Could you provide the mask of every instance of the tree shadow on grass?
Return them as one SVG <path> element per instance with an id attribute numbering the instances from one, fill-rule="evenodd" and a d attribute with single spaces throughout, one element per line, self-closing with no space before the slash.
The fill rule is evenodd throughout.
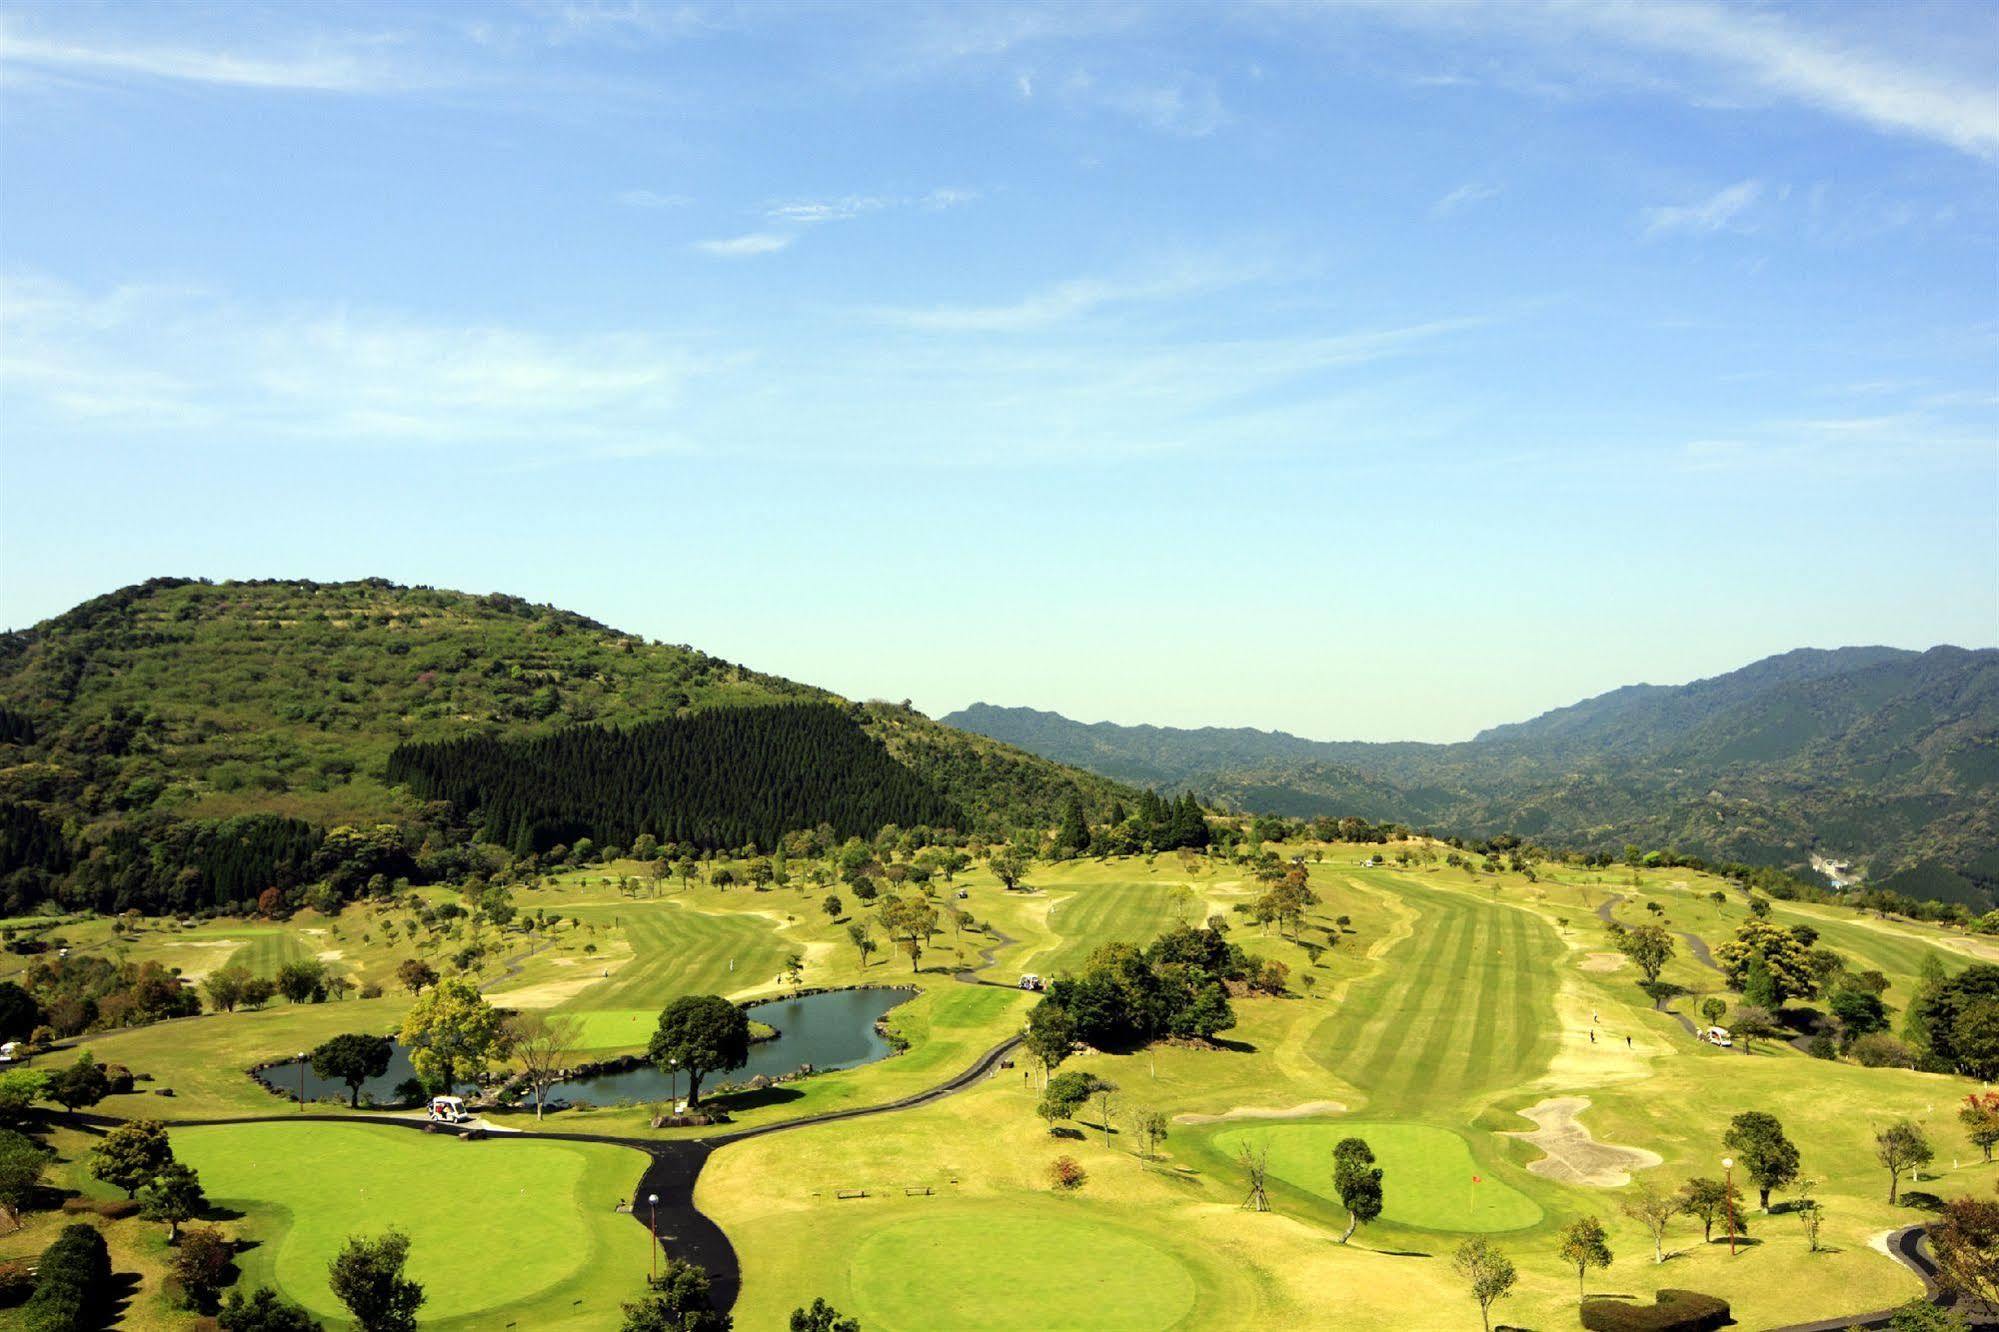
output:
<path id="1" fill-rule="evenodd" d="M 712 1096 L 702 1103 L 731 1113 L 787 1104 L 804 1098 L 805 1093 L 795 1088 L 777 1085 L 770 1087 L 720 1093 Z"/>
<path id="2" fill-rule="evenodd" d="M 133 1272 L 113 1272 L 104 1303 L 107 1314 L 104 1320 L 90 1329 L 79 1329 L 79 1332 L 96 1332 L 97 1328 L 116 1327 L 122 1325 L 125 1314 L 134 1303 L 142 1284 L 140 1274 Z"/>
<path id="3" fill-rule="evenodd" d="M 1906 1190 L 1901 1192 L 1899 1200 L 1903 1206 L 1934 1213 L 1942 1210 L 1945 1201 L 1937 1195 L 1928 1191 Z"/>
<path id="4" fill-rule="evenodd" d="M 1211 1043 L 1216 1049 L 1238 1053 L 1256 1053 L 1257 1047 L 1253 1044 L 1248 1042 L 1219 1037 L 1212 1038 Z"/>

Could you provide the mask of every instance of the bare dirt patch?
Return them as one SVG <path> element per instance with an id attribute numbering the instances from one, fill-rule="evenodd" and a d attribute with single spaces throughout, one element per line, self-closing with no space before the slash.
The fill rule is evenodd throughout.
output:
<path id="1" fill-rule="evenodd" d="M 1330 1100 L 1319 1100 L 1284 1108 L 1258 1107 L 1236 1107 L 1218 1114 L 1181 1114 L 1174 1117 L 1174 1123 L 1196 1125 L 1241 1120 L 1263 1120 L 1301 1118 L 1347 1113 L 1347 1106 L 1343 1103 Z"/>
<path id="2" fill-rule="evenodd" d="M 1565 1184 L 1615 1189 L 1629 1183 L 1633 1171 L 1662 1165 L 1664 1158 L 1648 1150 L 1598 1142 L 1576 1117 L 1591 1104 L 1587 1097 L 1569 1096 L 1545 1099 L 1517 1113 L 1537 1124 L 1536 1130 L 1505 1135 L 1522 1138 L 1540 1148 L 1547 1155 L 1527 1166 L 1529 1171 Z"/>
<path id="3" fill-rule="evenodd" d="M 1628 962 L 1628 958 L 1620 952 L 1589 952 L 1579 964 L 1581 970 L 1589 972 L 1614 972 L 1623 968 Z"/>

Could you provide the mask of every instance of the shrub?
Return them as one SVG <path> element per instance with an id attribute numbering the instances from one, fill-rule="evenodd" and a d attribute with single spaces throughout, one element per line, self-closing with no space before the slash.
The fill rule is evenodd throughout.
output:
<path id="1" fill-rule="evenodd" d="M 1908 1046 L 1887 1033 L 1870 1033 L 1855 1040 L 1850 1049 L 1851 1056 L 1863 1066 L 1871 1068 L 1889 1067 L 1898 1068 L 1911 1068 L 1916 1066 L 1916 1058 Z"/>
<path id="2" fill-rule="evenodd" d="M 1056 1187 L 1066 1190 L 1074 1190 L 1079 1188 L 1087 1181 L 1087 1172 L 1073 1157 L 1063 1156 L 1054 1160 L 1049 1167 L 1049 1174 Z"/>
<path id="3" fill-rule="evenodd" d="M 62 1212 L 74 1215 L 95 1215 L 110 1220 L 119 1220 L 138 1215 L 144 1204 L 133 1199 L 98 1200 L 78 1196 L 64 1199 L 59 1207 Z"/>
<path id="4" fill-rule="evenodd" d="M 1832 1038 L 1822 1033 L 1812 1037 L 1807 1046 L 1807 1053 L 1814 1058 L 1824 1060 L 1834 1060 L 1837 1056 L 1837 1047 Z"/>
<path id="5" fill-rule="evenodd" d="M 19 1303 L 31 1293 L 35 1283 L 30 1264 L 23 1260 L 0 1262 L 0 1306 L 11 1306 Z"/>
<path id="6" fill-rule="evenodd" d="M 112 1271 L 106 1243 L 94 1227 L 79 1223 L 66 1227 L 40 1258 L 35 1290 L 24 1308 L 22 1326 L 29 1332 L 69 1332 L 98 1324 L 105 1313 L 104 1303 L 110 1290 Z"/>
<path id="7" fill-rule="evenodd" d="M 1730 1307 L 1725 1300 L 1692 1291 L 1661 1288 L 1653 1305 L 1641 1305 L 1606 1296 L 1591 1296 L 1583 1302 L 1580 1315 L 1582 1327 L 1593 1332 L 1713 1332 L 1731 1321 Z"/>

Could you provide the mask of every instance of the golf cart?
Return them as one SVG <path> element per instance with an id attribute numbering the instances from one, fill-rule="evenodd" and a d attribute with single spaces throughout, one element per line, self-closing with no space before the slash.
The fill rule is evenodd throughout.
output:
<path id="1" fill-rule="evenodd" d="M 432 1098 L 427 1109 L 427 1118 L 432 1122 L 454 1124 L 467 1122 L 474 1117 L 467 1112 L 463 1099 L 457 1096 L 441 1095 Z"/>

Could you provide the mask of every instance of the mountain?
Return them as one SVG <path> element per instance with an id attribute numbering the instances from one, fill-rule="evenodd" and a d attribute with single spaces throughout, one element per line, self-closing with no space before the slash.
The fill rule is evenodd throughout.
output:
<path id="1" fill-rule="evenodd" d="M 536 754 L 535 741 L 565 735 L 648 771 L 645 788 L 572 763 L 559 790 L 511 790 L 506 840 L 544 851 L 557 826 L 588 836 L 595 820 L 660 836 L 679 825 L 689 846 L 735 848 L 731 832 L 754 828 L 768 850 L 773 830 L 826 823 L 842 834 L 877 831 L 877 818 L 1003 835 L 1023 826 L 1051 827 L 1072 797 L 1097 814 L 1137 794 L 1108 780 L 930 720 L 903 704 L 860 703 L 683 647 L 646 641 L 577 614 L 499 594 L 482 596 L 373 580 L 340 583 L 156 580 L 96 598 L 30 629 L 0 634 L 0 908 L 11 914 L 51 895 L 86 904 L 185 902 L 189 908 L 257 893 L 264 882 L 324 878 L 329 856 L 373 857 L 373 871 L 421 875 L 448 870 L 468 834 L 490 835 L 488 813 L 438 796 L 450 772 L 428 770 L 421 792 L 391 770 L 396 754 L 460 742 L 487 742 L 509 756 Z M 395 828 L 381 843 L 326 842 L 328 828 Z M 698 792 L 676 772 L 710 773 Z M 493 789 L 459 781 L 457 793 Z"/>
<path id="2" fill-rule="evenodd" d="M 1681 686 L 1633 685 L 1453 744 L 1329 742 L 1249 729 L 1183 729 L 1079 723 L 1049 712 L 975 704 L 942 720 L 1129 783 L 1190 786 L 1207 797 L 1239 808 L 1296 816 L 1351 815 L 1479 836 L 1506 831 L 1560 845 L 1620 849 L 1625 843 L 1803 870 L 1813 851 L 1858 863 L 1878 882 L 1899 871 L 1979 900 L 1999 881 L 1999 651 L 1938 647 L 1924 652 L 1858 647 L 1787 652 L 1727 674 Z"/>

